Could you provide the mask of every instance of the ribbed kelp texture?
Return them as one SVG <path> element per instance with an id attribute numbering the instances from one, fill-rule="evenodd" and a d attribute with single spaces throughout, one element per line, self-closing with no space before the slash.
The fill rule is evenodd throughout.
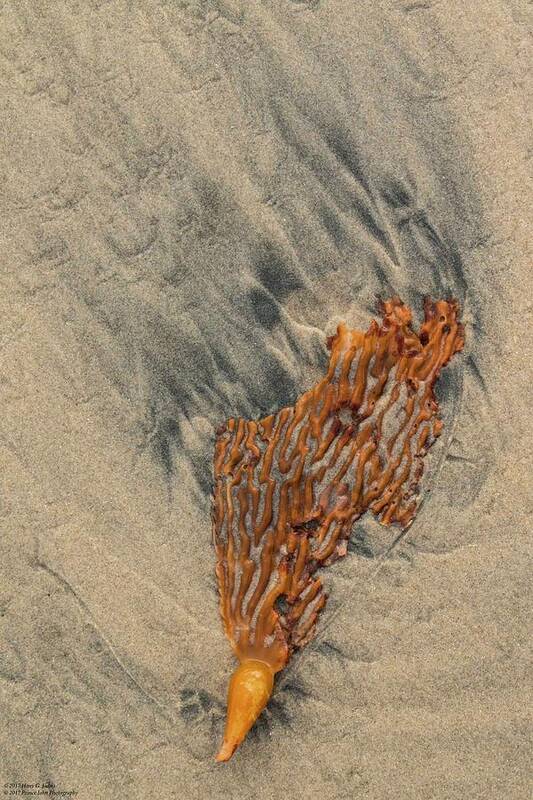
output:
<path id="1" fill-rule="evenodd" d="M 317 570 L 345 555 L 352 525 L 368 509 L 383 523 L 407 527 L 416 513 L 424 455 L 442 429 L 433 387 L 441 369 L 464 344 L 464 328 L 458 321 L 457 301 L 425 301 L 425 320 L 417 334 L 412 328 L 410 310 L 397 298 L 381 304 L 382 323 L 372 321 L 366 333 L 341 325 L 327 344 L 331 352 L 328 372 L 322 380 L 290 406 L 260 420 L 230 419 L 217 432 L 214 469 L 213 523 L 222 618 L 227 635 L 240 661 L 253 658 L 266 661 L 276 672 L 284 666 L 293 651 L 308 642 L 314 634 L 318 616 L 327 599 Z"/>

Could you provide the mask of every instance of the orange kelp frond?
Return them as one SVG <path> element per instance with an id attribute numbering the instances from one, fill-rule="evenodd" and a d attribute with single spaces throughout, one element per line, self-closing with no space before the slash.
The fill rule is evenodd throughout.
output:
<path id="1" fill-rule="evenodd" d="M 415 516 L 424 455 L 442 429 L 433 388 L 442 367 L 464 346 L 464 329 L 458 321 L 457 301 L 424 302 L 425 319 L 418 334 L 411 328 L 411 311 L 397 298 L 381 303 L 382 323 L 372 321 L 366 333 L 341 325 L 327 343 L 331 353 L 327 376 L 290 406 L 260 420 L 230 419 L 217 433 L 214 469 L 213 525 L 221 614 L 227 636 L 240 662 L 264 662 L 274 674 L 285 666 L 292 652 L 306 644 L 314 635 L 318 616 L 327 599 L 316 571 L 346 554 L 352 524 L 369 509 L 384 523 L 407 527 Z"/>

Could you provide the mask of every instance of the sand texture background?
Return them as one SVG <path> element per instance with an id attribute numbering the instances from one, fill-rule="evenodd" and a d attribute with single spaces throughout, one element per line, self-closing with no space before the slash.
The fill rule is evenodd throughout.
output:
<path id="1" fill-rule="evenodd" d="M 83 800 L 310 799 L 526 800 L 531 728 L 527 617 L 531 610 L 527 538 L 532 513 L 531 466 L 531 118 L 532 6 L 524 0 L 262 0 L 73 0 L 0 2 L 1 159 L 0 470 L 0 777 L 3 782 L 49 782 Z M 218 766 L 212 759 L 222 736 L 227 682 L 234 662 L 219 619 L 209 518 L 214 428 L 229 416 L 257 417 L 290 403 L 319 378 L 328 359 L 324 341 L 340 320 L 366 327 L 376 310 L 375 296 L 398 294 L 420 314 L 427 294 L 459 297 L 466 325 L 467 347 L 444 372 L 438 390 L 446 429 L 428 457 L 425 503 L 405 538 L 389 550 L 394 534 L 367 516 L 355 526 L 349 555 L 323 574 L 330 596 L 316 639 L 282 676 L 268 710 L 230 763 Z"/>

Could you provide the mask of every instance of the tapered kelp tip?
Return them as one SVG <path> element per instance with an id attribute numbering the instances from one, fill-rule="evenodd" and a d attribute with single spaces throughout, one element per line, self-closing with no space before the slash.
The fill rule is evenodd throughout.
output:
<path id="1" fill-rule="evenodd" d="M 272 692 L 274 673 L 271 667 L 266 663 L 255 660 L 246 660 L 241 663 L 234 673 L 230 681 L 228 692 L 227 715 L 226 726 L 222 745 L 216 757 L 217 762 L 227 762 L 241 743 L 265 707 Z"/>
<path id="2" fill-rule="evenodd" d="M 220 749 L 215 758 L 216 762 L 225 762 L 229 760 L 233 754 L 235 750 L 238 745 L 235 743 L 233 744 L 229 742 L 224 741 Z"/>

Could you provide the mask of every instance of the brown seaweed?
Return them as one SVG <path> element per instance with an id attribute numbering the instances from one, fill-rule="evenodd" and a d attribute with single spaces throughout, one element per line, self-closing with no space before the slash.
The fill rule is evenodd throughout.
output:
<path id="1" fill-rule="evenodd" d="M 228 760 L 268 702 L 275 673 L 283 668 L 295 650 L 302 647 L 314 636 L 318 617 L 328 599 L 317 571 L 345 555 L 353 523 L 368 509 L 384 524 L 407 528 L 417 511 L 424 455 L 442 429 L 433 387 L 441 369 L 465 343 L 456 301 L 424 301 L 425 319 L 418 334 L 413 330 L 411 311 L 397 298 L 381 304 L 382 323 L 372 321 L 366 333 L 341 325 L 327 343 L 331 353 L 327 375 L 294 404 L 260 420 L 230 419 L 217 431 L 214 467 L 213 527 L 221 612 L 225 631 L 240 665 L 232 677 L 228 697 L 228 714 L 224 742 L 216 759 Z"/>

